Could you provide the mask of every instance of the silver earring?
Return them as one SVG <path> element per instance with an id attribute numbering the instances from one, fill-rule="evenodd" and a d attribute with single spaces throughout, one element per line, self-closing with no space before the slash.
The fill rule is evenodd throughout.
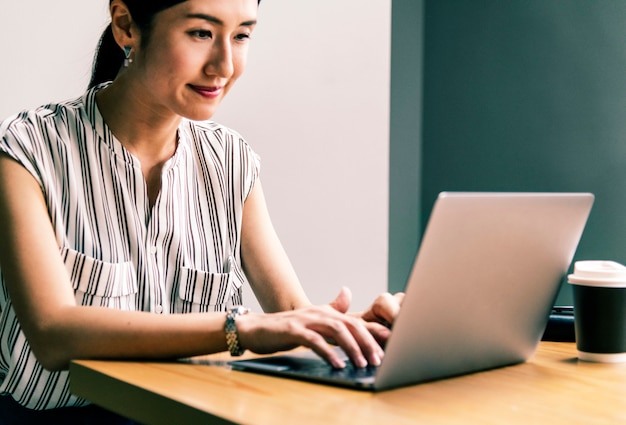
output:
<path id="1" fill-rule="evenodd" d="M 124 54 L 125 58 L 123 64 L 123 65 L 126 69 L 133 61 L 131 58 L 132 51 L 132 47 L 130 46 L 124 46 L 123 51 L 124 49 Z"/>

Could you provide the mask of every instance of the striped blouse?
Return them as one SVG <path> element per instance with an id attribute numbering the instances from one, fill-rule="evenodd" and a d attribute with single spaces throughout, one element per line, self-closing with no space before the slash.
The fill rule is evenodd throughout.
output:
<path id="1" fill-rule="evenodd" d="M 183 120 L 178 130 L 178 146 L 175 154 L 163 167 L 161 191 L 153 207 L 149 205 L 146 186 L 139 161 L 127 151 L 106 126 L 95 102 L 96 87 L 77 100 L 47 106 L 11 117 L 0 124 L 0 151 L 15 159 L 28 170 L 41 186 L 62 257 L 71 280 L 77 303 L 126 310 L 150 311 L 156 314 L 223 311 L 233 304 L 240 304 L 245 277 L 240 267 L 240 239 L 243 205 L 257 178 L 259 170 L 259 158 L 236 132 L 212 122 L 194 122 Z M 0 270 L 0 394 L 10 394 L 23 405 L 37 410 L 88 404 L 69 393 L 68 371 L 49 372 L 40 365 L 31 350 L 17 319 Z"/>

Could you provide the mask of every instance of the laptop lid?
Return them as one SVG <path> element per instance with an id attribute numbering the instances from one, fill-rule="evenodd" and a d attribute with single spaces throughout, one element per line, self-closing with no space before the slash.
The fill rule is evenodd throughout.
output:
<path id="1" fill-rule="evenodd" d="M 572 260 L 595 197 L 588 193 L 484 193 L 442 192 L 436 200 L 408 281 L 404 301 L 385 349 L 385 358 L 373 377 L 353 376 L 335 371 L 328 365 L 326 375 L 319 368 L 310 375 L 300 367 L 303 362 L 312 367 L 315 355 L 309 352 L 275 358 L 231 362 L 233 368 L 346 385 L 353 381 L 357 387 L 381 390 L 454 376 L 526 361 L 535 351 L 543 333 L 562 280 Z"/>

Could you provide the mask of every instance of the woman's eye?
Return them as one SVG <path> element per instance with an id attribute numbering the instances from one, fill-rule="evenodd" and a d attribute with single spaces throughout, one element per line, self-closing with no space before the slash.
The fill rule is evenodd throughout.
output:
<path id="1" fill-rule="evenodd" d="M 212 38 L 212 34 L 211 31 L 205 30 L 195 30 L 190 32 L 190 34 L 194 37 L 201 39 L 210 39 Z"/>
<path id="2" fill-rule="evenodd" d="M 240 34 L 235 37 L 237 40 L 244 41 L 251 38 L 250 34 L 244 33 L 242 34 Z"/>

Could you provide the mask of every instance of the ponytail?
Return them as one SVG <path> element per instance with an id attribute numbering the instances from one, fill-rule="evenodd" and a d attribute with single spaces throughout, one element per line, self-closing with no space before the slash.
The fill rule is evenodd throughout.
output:
<path id="1" fill-rule="evenodd" d="M 101 36 L 94 61 L 92 72 L 91 80 L 89 84 L 90 89 L 102 83 L 114 80 L 123 64 L 124 58 L 124 53 L 115 41 L 110 23 Z"/>

